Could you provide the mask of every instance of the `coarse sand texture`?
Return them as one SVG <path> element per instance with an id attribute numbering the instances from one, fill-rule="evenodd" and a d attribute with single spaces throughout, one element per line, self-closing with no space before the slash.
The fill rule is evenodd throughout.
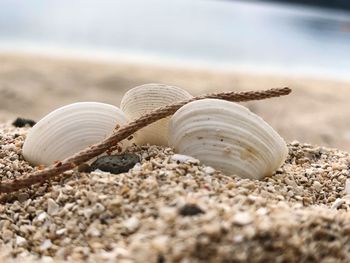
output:
<path id="1" fill-rule="evenodd" d="M 113 174 L 97 171 L 91 173 L 67 172 L 55 181 L 10 194 L 1 196 L 0 213 L 0 262 L 35 262 L 77 261 L 88 262 L 303 262 L 350 262 L 350 186 L 348 182 L 350 154 L 334 149 L 322 148 L 296 142 L 288 144 L 289 155 L 282 167 L 272 176 L 259 181 L 227 176 L 195 159 L 177 158 L 170 148 L 152 146 L 132 147 L 126 151 L 137 153 L 142 161 L 127 173 Z M 21 150 L 28 128 L 14 128 L 9 125 L 0 125 L 0 180 L 11 179 L 34 170 L 22 157 Z"/>

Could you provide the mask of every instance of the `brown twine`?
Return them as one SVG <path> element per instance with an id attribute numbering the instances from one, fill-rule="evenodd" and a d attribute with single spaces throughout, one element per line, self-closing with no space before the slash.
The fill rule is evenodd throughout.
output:
<path id="1" fill-rule="evenodd" d="M 163 107 L 158 108 L 149 113 L 148 113 L 120 128 L 107 138 L 101 142 L 91 146 L 63 160 L 44 169 L 20 176 L 20 177 L 13 180 L 5 180 L 0 183 L 0 193 L 10 193 L 45 181 L 59 175 L 64 172 L 70 170 L 87 161 L 105 152 L 119 142 L 127 138 L 140 129 L 158 120 L 173 114 L 181 107 L 186 104 L 193 101 L 208 98 L 220 99 L 238 102 L 254 100 L 259 100 L 286 95 L 288 95 L 292 90 L 286 87 L 285 88 L 264 90 L 262 91 L 236 92 L 215 93 L 192 98 L 191 99 L 179 102 Z"/>

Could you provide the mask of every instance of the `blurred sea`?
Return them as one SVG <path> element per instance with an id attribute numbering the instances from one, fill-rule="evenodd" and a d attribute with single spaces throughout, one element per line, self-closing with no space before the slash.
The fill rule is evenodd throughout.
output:
<path id="1" fill-rule="evenodd" d="M 213 67 L 223 69 L 251 70 L 265 72 L 278 72 L 290 74 L 315 75 L 325 77 L 350 79 L 350 13 L 339 11 L 269 3 L 229 1 L 199 0 L 176 0 L 172 1 L 154 0 L 145 1 L 141 0 L 53 0 L 49 1 L 35 0 L 0 0 L 0 51 L 19 51 L 61 53 L 109 58 L 128 58 L 152 62 L 187 63 L 202 67 Z"/>

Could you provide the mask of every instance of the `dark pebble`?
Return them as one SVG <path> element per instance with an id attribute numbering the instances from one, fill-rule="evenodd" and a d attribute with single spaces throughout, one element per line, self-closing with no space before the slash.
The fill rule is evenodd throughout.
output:
<path id="1" fill-rule="evenodd" d="M 157 263 L 165 263 L 166 262 L 164 256 L 160 254 L 159 253 Z"/>
<path id="2" fill-rule="evenodd" d="M 92 163 L 90 167 L 90 171 L 95 171 L 93 170 L 99 169 L 99 170 L 116 174 L 127 172 L 132 168 L 140 161 L 138 155 L 130 153 L 123 153 L 125 154 L 115 155 L 110 155 L 99 157 L 96 161 Z"/>
<path id="3" fill-rule="evenodd" d="M 30 119 L 27 119 L 18 117 L 12 124 L 13 126 L 18 127 L 24 127 L 28 125 L 28 126 L 33 127 L 36 123 L 36 122 Z"/>
<path id="4" fill-rule="evenodd" d="M 179 210 L 179 214 L 183 216 L 192 216 L 205 213 L 201 208 L 194 204 L 186 204 Z"/>

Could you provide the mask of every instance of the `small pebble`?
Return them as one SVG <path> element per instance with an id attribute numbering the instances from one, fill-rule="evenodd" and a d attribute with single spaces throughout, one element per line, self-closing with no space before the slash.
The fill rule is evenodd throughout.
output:
<path id="1" fill-rule="evenodd" d="M 125 154 L 115 155 L 110 155 L 99 157 L 96 161 L 92 163 L 90 167 L 90 171 L 100 170 L 105 172 L 109 172 L 115 174 L 117 174 L 127 172 L 137 164 L 140 160 L 138 156 L 138 155 L 130 153 L 123 153 Z"/>
<path id="2" fill-rule="evenodd" d="M 233 218 L 234 223 L 240 225 L 246 225 L 252 223 L 253 219 L 251 215 L 247 212 L 239 212 L 235 214 Z"/>
<path id="3" fill-rule="evenodd" d="M 215 169 L 209 166 L 206 167 L 202 170 L 207 174 L 211 175 L 211 174 L 215 173 Z"/>
<path id="4" fill-rule="evenodd" d="M 19 202 L 23 202 L 27 200 L 29 197 L 30 196 L 26 193 L 19 193 L 17 196 Z"/>
<path id="5" fill-rule="evenodd" d="M 51 240 L 47 239 L 45 240 L 44 240 L 42 244 L 40 246 L 40 250 L 44 251 L 52 247 L 52 243 Z"/>
<path id="6" fill-rule="evenodd" d="M 47 217 L 47 213 L 45 212 L 43 212 L 39 214 L 37 218 L 38 221 L 40 222 L 44 221 Z"/>
<path id="7" fill-rule="evenodd" d="M 19 246 L 23 246 L 27 244 L 27 243 L 26 239 L 20 236 L 16 236 L 16 245 Z"/>
<path id="8" fill-rule="evenodd" d="M 131 232 L 135 232 L 136 230 L 139 226 L 139 221 L 136 217 L 132 217 L 130 218 L 125 221 L 124 220 L 124 225 L 130 233 Z"/>
<path id="9" fill-rule="evenodd" d="M 57 214 L 58 210 L 59 210 L 59 206 L 53 199 L 49 198 L 48 201 L 48 208 L 47 212 L 49 215 L 53 215 Z"/>
<path id="10" fill-rule="evenodd" d="M 321 182 L 315 181 L 314 181 L 313 185 L 316 191 L 319 191 L 317 192 L 321 191 L 322 187 L 323 186 L 319 183 Z"/>
<path id="11" fill-rule="evenodd" d="M 27 119 L 18 117 L 12 124 L 13 126 L 18 127 L 23 127 L 27 126 L 32 127 L 36 124 L 36 122 L 30 119 Z"/>
<path id="12" fill-rule="evenodd" d="M 190 156 L 179 154 L 175 154 L 170 158 L 174 161 L 177 161 L 181 163 L 185 163 L 190 161 L 195 162 L 199 161 L 198 160 Z"/>
<path id="13" fill-rule="evenodd" d="M 179 210 L 179 214 L 183 216 L 193 216 L 206 213 L 203 210 L 195 204 L 186 204 Z"/>

